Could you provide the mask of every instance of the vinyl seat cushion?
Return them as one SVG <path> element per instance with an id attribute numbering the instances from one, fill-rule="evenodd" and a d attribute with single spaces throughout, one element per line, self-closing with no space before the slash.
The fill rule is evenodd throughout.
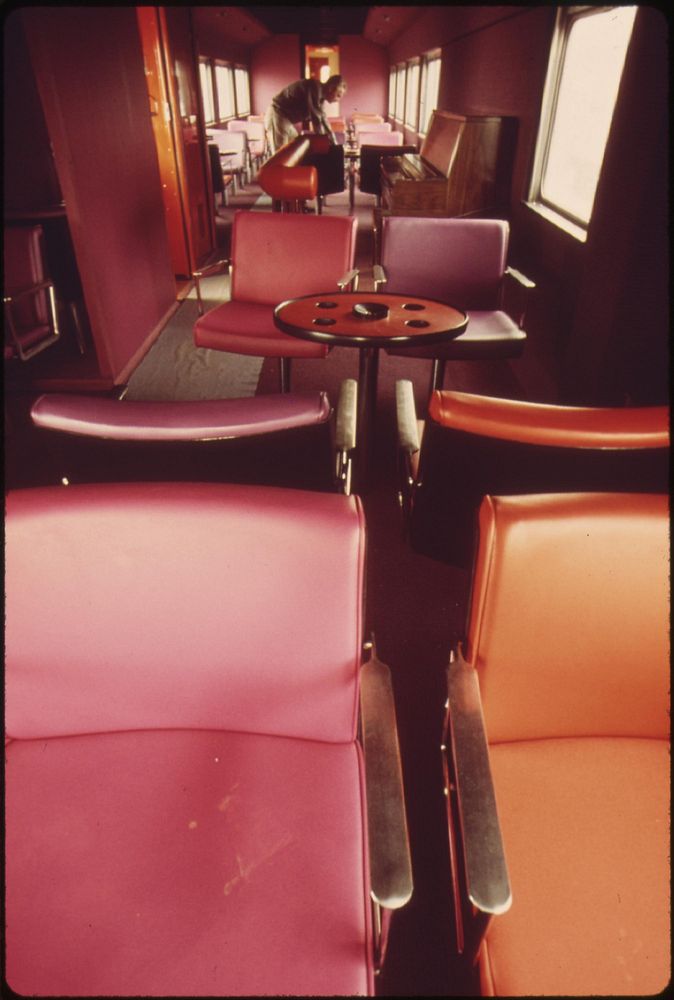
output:
<path id="1" fill-rule="evenodd" d="M 512 910 L 492 921 L 481 956 L 482 993 L 489 995 L 512 996 L 541 995 L 647 995 L 663 991 L 670 977 L 669 784 L 669 748 L 667 740 L 601 737 L 521 741 L 490 746 L 490 757 L 513 894 Z"/>
<path id="2" fill-rule="evenodd" d="M 326 345 L 298 339 L 278 330 L 274 323 L 273 316 L 274 307 L 268 304 L 231 300 L 210 310 L 198 319 L 194 328 L 194 339 L 197 347 L 209 348 L 248 355 L 318 358 L 326 357 L 329 349 Z"/>
<path id="3" fill-rule="evenodd" d="M 464 333 L 458 337 L 445 343 L 427 347 L 389 348 L 386 353 L 393 355 L 427 358 L 445 358 L 449 360 L 469 360 L 513 358 L 520 356 L 523 352 L 527 337 L 525 332 L 512 320 L 506 312 L 499 310 L 468 310 L 468 325 Z"/>
<path id="4" fill-rule="evenodd" d="M 18 994 L 74 996 L 119 995 L 181 996 L 366 994 L 373 991 L 361 760 L 357 746 L 232 732 L 169 730 L 121 732 L 11 742 L 7 748 L 6 831 L 7 981 Z"/>
<path id="5" fill-rule="evenodd" d="M 121 440 L 188 441 L 243 437 L 320 424 L 328 420 L 331 410 L 327 395 L 321 392 L 303 392 L 266 395 L 231 399 L 163 401 L 123 401 L 98 397 L 54 393 L 40 396 L 31 407 L 31 416 L 35 425 L 43 428 L 91 437 Z"/>

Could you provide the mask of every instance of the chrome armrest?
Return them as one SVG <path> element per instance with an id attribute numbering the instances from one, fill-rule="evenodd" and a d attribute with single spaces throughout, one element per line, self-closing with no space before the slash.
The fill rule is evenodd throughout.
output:
<path id="1" fill-rule="evenodd" d="M 489 752 L 483 716 L 477 672 L 465 659 L 460 644 L 457 651 L 451 655 L 447 673 L 447 710 L 444 752 L 448 781 L 447 794 L 455 793 L 458 807 L 456 811 L 460 825 L 465 884 L 468 899 L 479 915 L 479 939 L 472 942 L 470 950 L 475 959 L 489 922 L 494 915 L 505 913 L 510 907 L 512 898 L 489 760 Z M 450 845 L 456 834 L 450 810 Z M 452 848 L 452 865 L 456 864 L 457 851 Z M 458 884 L 458 873 L 454 872 L 454 883 Z M 457 911 L 457 924 L 463 923 Z M 459 933 L 461 951 L 463 936 Z"/>
<path id="2" fill-rule="evenodd" d="M 374 264 L 372 269 L 374 286 L 374 291 L 377 292 L 380 285 L 386 284 L 387 280 L 387 275 L 382 265 L 378 264 Z"/>
<path id="3" fill-rule="evenodd" d="M 336 474 L 337 481 L 345 495 L 350 495 L 351 490 L 353 455 L 356 446 L 357 404 L 358 384 L 355 379 L 345 379 L 341 384 L 336 413 L 335 430 Z"/>
<path id="4" fill-rule="evenodd" d="M 403 512 L 405 531 L 409 526 L 409 519 L 411 515 L 414 492 L 418 484 L 418 463 L 420 448 L 419 424 L 417 420 L 414 397 L 413 384 L 410 380 L 397 380 L 396 385 L 396 411 L 398 442 L 398 500 Z"/>
<path id="5" fill-rule="evenodd" d="M 352 269 L 342 276 L 336 283 L 342 292 L 351 284 L 351 291 L 357 291 L 358 287 L 359 271 L 358 269 Z"/>
<path id="6" fill-rule="evenodd" d="M 221 270 L 227 271 L 231 265 L 231 259 L 221 259 L 214 262 L 192 272 L 192 277 L 195 282 L 195 286 L 198 304 L 198 314 L 203 316 L 203 305 L 200 288 L 200 279 L 217 272 Z"/>
<path id="7" fill-rule="evenodd" d="M 7 295 L 3 295 L 4 315 L 11 339 L 21 360 L 28 360 L 60 337 L 60 333 L 54 286 L 51 281 L 44 280 L 28 287 Z M 50 338 L 42 340 L 28 349 L 24 348 L 15 326 L 11 306 L 20 300 L 29 296 L 34 296 L 42 291 L 47 291 L 48 325 L 51 331 Z"/>
<path id="8" fill-rule="evenodd" d="M 394 698 L 389 668 L 379 660 L 373 641 L 365 645 L 371 650 L 370 659 L 362 665 L 360 677 L 361 729 L 365 762 L 368 823 L 368 845 L 371 881 L 371 896 L 374 904 L 376 941 L 376 969 L 380 970 L 385 956 L 391 912 L 405 905 L 411 897 L 413 889 L 411 858 L 405 808 L 401 761 L 397 732 Z"/>
<path id="9" fill-rule="evenodd" d="M 396 410 L 399 446 L 405 451 L 411 454 L 419 451 L 420 443 L 413 388 L 413 383 L 409 380 L 397 380 L 396 385 Z"/>
<path id="10" fill-rule="evenodd" d="M 518 312 L 516 319 L 519 327 L 523 327 L 526 309 L 526 301 L 527 293 L 536 288 L 536 283 L 518 270 L 508 265 L 505 271 L 505 276 L 512 279 L 516 284 L 518 290 L 522 298 L 522 305 Z"/>

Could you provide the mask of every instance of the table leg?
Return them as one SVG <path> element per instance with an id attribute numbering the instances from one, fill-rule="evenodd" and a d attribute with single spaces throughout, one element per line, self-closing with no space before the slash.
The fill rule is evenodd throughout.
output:
<path id="1" fill-rule="evenodd" d="M 375 429 L 379 349 L 372 347 L 361 347 L 359 355 L 358 402 L 357 431 L 357 481 L 358 487 L 362 487 L 366 483 L 371 464 L 373 444 Z"/>

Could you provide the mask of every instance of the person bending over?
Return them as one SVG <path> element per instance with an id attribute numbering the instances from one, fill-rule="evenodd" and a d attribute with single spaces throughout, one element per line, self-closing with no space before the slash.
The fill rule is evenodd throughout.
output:
<path id="1" fill-rule="evenodd" d="M 307 123 L 310 130 L 330 136 L 332 143 L 336 143 L 336 139 L 324 112 L 322 105 L 324 101 L 331 103 L 341 98 L 348 88 L 341 75 L 333 75 L 324 84 L 314 79 L 302 79 L 290 84 L 274 97 L 265 115 L 265 125 L 269 154 L 273 154 L 282 146 L 296 137 L 298 133 L 294 123 L 299 122 Z"/>

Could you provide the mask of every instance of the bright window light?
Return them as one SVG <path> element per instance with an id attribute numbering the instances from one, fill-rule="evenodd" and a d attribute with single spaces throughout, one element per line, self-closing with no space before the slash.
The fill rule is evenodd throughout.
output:
<path id="1" fill-rule="evenodd" d="M 233 74 L 230 66 L 216 64 L 215 69 L 215 75 L 218 105 L 218 116 L 220 120 L 228 118 L 234 117 L 236 113 L 234 97 Z"/>
<path id="2" fill-rule="evenodd" d="M 241 117 L 250 113 L 250 103 L 249 88 L 248 71 L 241 68 L 235 68 L 235 85 L 236 95 L 237 117 Z"/>
<path id="3" fill-rule="evenodd" d="M 599 10 L 585 9 L 573 16 L 568 15 L 569 8 L 562 9 L 561 60 L 558 64 L 556 91 L 552 100 L 547 135 L 547 147 L 542 158 L 537 199 L 584 227 L 589 223 L 627 49 L 637 7 L 620 7 Z"/>
<path id="4" fill-rule="evenodd" d="M 199 63 L 200 80 L 205 120 L 206 124 L 214 122 L 214 109 L 211 68 L 209 62 L 201 59 Z"/>

